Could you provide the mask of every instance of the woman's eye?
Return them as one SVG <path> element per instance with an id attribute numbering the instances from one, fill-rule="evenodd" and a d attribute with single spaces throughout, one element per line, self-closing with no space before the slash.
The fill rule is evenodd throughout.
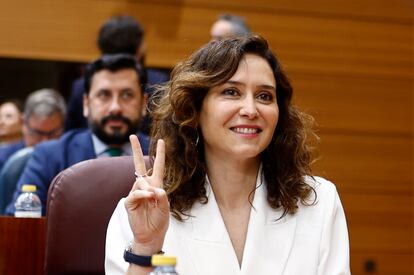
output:
<path id="1" fill-rule="evenodd" d="M 274 98 L 272 94 L 268 93 L 260 93 L 257 97 L 258 99 L 262 101 L 269 102 L 273 101 L 273 97 Z"/>
<path id="2" fill-rule="evenodd" d="M 238 95 L 238 91 L 234 89 L 226 89 L 221 93 L 224 95 L 233 96 Z"/>

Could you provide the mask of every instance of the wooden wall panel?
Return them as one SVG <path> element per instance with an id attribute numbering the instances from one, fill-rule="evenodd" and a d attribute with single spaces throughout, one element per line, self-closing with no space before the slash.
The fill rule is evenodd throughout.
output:
<path id="1" fill-rule="evenodd" d="M 184 21 L 182 15 L 188 9 L 177 6 L 123 1 L 97 1 L 93 0 L 77 1 L 59 1 L 45 0 L 40 2 L 31 0 L 30 1 L 16 0 L 0 7 L 0 34 L 10 38 L 0 41 L 0 56 L 7 56 L 27 58 L 54 59 L 73 61 L 89 61 L 97 56 L 98 52 L 95 46 L 95 40 L 99 27 L 109 16 L 127 13 L 137 17 L 146 28 L 147 38 L 148 57 L 148 64 L 155 66 L 170 67 L 209 39 L 208 34 L 208 24 L 212 23 L 213 17 L 207 24 L 199 20 L 196 15 L 191 15 L 190 20 Z M 196 26 L 204 26 L 204 31 L 194 30 Z M 26 45 L 27 41 L 31 41 L 30 46 Z M 15 14 L 12 18 L 7 14 Z"/>
<path id="2" fill-rule="evenodd" d="M 414 274 L 414 267 L 412 263 L 412 253 L 370 253 L 352 252 L 351 265 L 353 275 L 360 274 L 370 274 L 393 275 L 410 275 Z M 370 272 L 367 271 L 367 266 L 373 266 L 367 262 L 374 263 L 373 267 L 369 270 L 373 270 Z"/>
<path id="3" fill-rule="evenodd" d="M 148 64 L 156 66 L 171 66 L 207 41 L 210 25 L 221 11 L 220 7 L 208 8 L 188 5 L 178 5 L 173 2 L 161 4 L 135 1 L 101 1 L 95 0 L 73 1 L 30 1 L 16 0 L 0 7 L 0 34 L 8 39 L 0 41 L 0 56 L 27 57 L 84 61 L 88 61 L 97 55 L 94 43 L 97 30 L 104 19 L 113 14 L 128 13 L 138 17 L 147 28 Z M 271 44 L 278 52 L 288 69 L 317 73 L 375 74 L 385 76 L 412 77 L 407 70 L 412 65 L 412 60 L 405 58 L 411 51 L 411 25 L 405 24 L 323 17 L 310 17 L 306 15 L 286 15 L 282 12 L 274 13 L 252 9 L 239 12 L 251 22 L 254 30 L 268 38 Z M 29 46 L 23 41 L 31 41 Z M 15 14 L 12 18 L 7 14 Z"/>
<path id="4" fill-rule="evenodd" d="M 400 253 L 412 253 L 414 249 L 412 231 L 413 222 L 411 214 L 413 202 L 411 194 L 401 195 L 354 194 L 346 192 L 340 192 L 341 200 L 345 208 L 349 229 L 349 234 L 351 242 L 351 250 L 363 252 Z"/>
<path id="5" fill-rule="evenodd" d="M 313 1 L 301 0 L 292 1 L 288 0 L 257 0 L 253 1 L 247 0 L 229 0 L 224 3 L 220 0 L 179 0 L 175 2 L 190 5 L 200 4 L 207 8 L 215 7 L 224 10 L 236 10 L 240 12 L 242 10 L 259 10 L 265 13 L 273 12 L 274 13 L 284 13 L 291 14 L 300 13 L 316 17 L 345 17 L 358 19 L 390 21 L 394 21 L 404 23 L 410 23 L 414 10 L 414 3 L 409 0 L 383 1 L 372 0 L 356 1 L 338 0 L 334 1 L 326 0 L 317 0 Z"/>
<path id="6" fill-rule="evenodd" d="M 252 14 L 250 18 L 255 22 L 260 22 L 257 31 L 269 39 L 271 45 L 281 58 L 288 71 L 317 74 L 336 75 L 350 75 L 358 77 L 369 76 L 411 78 L 410 69 L 413 61 L 407 58 L 411 53 L 411 29 L 410 25 L 386 24 L 375 22 L 356 21 L 347 19 L 320 18 L 266 14 Z M 273 25 L 269 25 L 265 22 L 278 22 Z"/>
<path id="7" fill-rule="evenodd" d="M 381 135 L 387 135 L 394 134 L 408 137 L 412 133 L 413 121 L 413 82 L 409 79 L 392 79 L 352 77 L 324 75 L 319 75 L 295 73 L 290 73 L 289 75 L 292 81 L 296 103 L 303 109 L 315 116 L 318 123 L 325 131 L 341 131 L 350 134 L 362 134 L 373 133 Z"/>
<path id="8" fill-rule="evenodd" d="M 376 194 L 388 194 L 401 195 L 412 194 L 413 176 L 413 143 L 411 138 L 398 138 L 363 136 L 344 135 L 334 134 L 327 134 L 321 133 L 320 155 L 319 159 L 315 164 L 315 172 L 334 181 L 340 190 L 351 193 Z"/>

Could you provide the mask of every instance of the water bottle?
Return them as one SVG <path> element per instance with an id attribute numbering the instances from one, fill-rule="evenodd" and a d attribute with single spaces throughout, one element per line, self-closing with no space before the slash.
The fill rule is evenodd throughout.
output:
<path id="1" fill-rule="evenodd" d="M 152 265 L 156 268 L 148 275 L 178 275 L 178 274 L 175 269 L 176 263 L 176 257 L 172 256 L 158 255 L 153 255 L 151 261 Z"/>
<path id="2" fill-rule="evenodd" d="M 42 213 L 41 211 L 42 205 L 41 207 L 41 202 L 39 198 L 36 194 L 36 185 L 23 185 L 22 190 L 23 193 L 19 195 L 15 203 L 15 217 L 24 218 L 40 218 Z"/>

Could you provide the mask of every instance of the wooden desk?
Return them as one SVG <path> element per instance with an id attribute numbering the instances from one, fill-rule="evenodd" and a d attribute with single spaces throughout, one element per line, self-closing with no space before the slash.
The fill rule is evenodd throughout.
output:
<path id="1" fill-rule="evenodd" d="M 19 218 L 0 216 L 0 274 L 9 275 L 32 274 L 37 275 L 43 274 L 43 266 L 45 254 L 45 242 L 46 222 L 45 218 L 34 219 L 28 218 Z"/>

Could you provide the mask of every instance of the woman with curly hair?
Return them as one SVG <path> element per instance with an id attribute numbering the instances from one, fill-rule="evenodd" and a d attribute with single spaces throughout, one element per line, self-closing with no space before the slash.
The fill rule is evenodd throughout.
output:
<path id="1" fill-rule="evenodd" d="M 152 268 L 150 264 L 151 256 L 161 251 L 178 257 L 178 273 L 203 275 L 222 274 L 324 274 L 328 275 L 349 274 L 349 247 L 345 216 L 335 187 L 331 182 L 311 175 L 312 149 L 310 141 L 316 137 L 313 131 L 313 119 L 292 104 L 292 88 L 277 59 L 269 49 L 266 40 L 258 36 L 249 36 L 210 42 L 174 68 L 170 82 L 159 88 L 153 114 L 153 124 L 151 154 L 154 159 L 153 169 L 148 174 L 137 137 L 131 136 L 136 174 L 136 180 L 129 195 L 118 204 L 108 226 L 105 265 L 107 274 L 147 274 Z"/>

